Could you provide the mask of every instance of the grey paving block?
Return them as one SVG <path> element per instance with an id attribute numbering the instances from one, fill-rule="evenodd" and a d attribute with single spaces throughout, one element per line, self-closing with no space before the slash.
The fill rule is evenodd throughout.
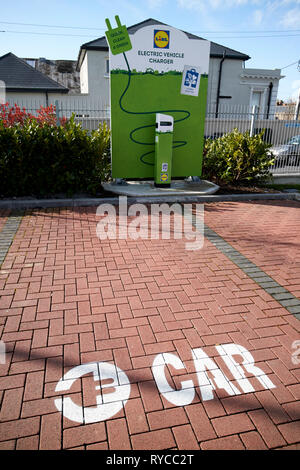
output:
<path id="1" fill-rule="evenodd" d="M 249 277 L 260 285 L 261 283 L 268 282 L 273 282 L 273 279 L 268 276 L 257 277 L 255 276 L 249 276 Z"/>
<path id="2" fill-rule="evenodd" d="M 247 262 L 246 265 L 246 267 L 244 267 L 244 271 L 247 272 L 263 272 L 258 267 L 252 264 L 249 263 L 251 262 Z M 243 264 L 245 264 L 244 262 Z"/>
<path id="3" fill-rule="evenodd" d="M 239 263 L 242 269 L 244 270 L 246 268 L 251 268 L 255 267 L 255 265 L 249 261 L 245 261 L 247 260 L 244 261 Z"/>
<path id="4" fill-rule="evenodd" d="M 287 307 L 298 306 L 300 309 L 300 300 L 294 297 L 293 299 L 281 300 L 280 302 L 283 306 Z"/>
<path id="5" fill-rule="evenodd" d="M 0 232 L 0 264 L 1 266 L 12 243 L 21 221 L 22 220 L 23 212 L 18 211 L 16 214 L 15 210 L 9 217 Z"/>
<path id="6" fill-rule="evenodd" d="M 230 255 L 230 257 L 237 265 L 237 263 L 242 264 L 245 260 L 245 259 L 242 255 L 238 255 L 234 254 L 235 255 Z"/>
<path id="7" fill-rule="evenodd" d="M 297 314 L 299 313 L 300 315 L 300 305 L 298 306 L 294 306 L 286 307 L 289 312 L 293 314 Z"/>
<path id="8" fill-rule="evenodd" d="M 284 292 L 284 293 L 273 294 L 273 297 L 277 300 L 283 300 L 290 299 L 294 299 L 294 298 L 293 294 L 292 294 L 288 292 Z"/>
<path id="9" fill-rule="evenodd" d="M 273 287 L 273 286 L 265 288 L 266 292 L 267 292 L 272 295 L 273 294 L 285 293 L 288 291 L 285 288 L 276 283 L 274 284 L 278 285 Z"/>
<path id="10" fill-rule="evenodd" d="M 269 292 L 270 287 L 271 288 L 275 288 L 279 286 L 279 285 L 276 281 L 272 280 L 274 281 L 262 282 L 260 282 L 259 285 L 267 292 L 274 297 L 273 293 Z"/>

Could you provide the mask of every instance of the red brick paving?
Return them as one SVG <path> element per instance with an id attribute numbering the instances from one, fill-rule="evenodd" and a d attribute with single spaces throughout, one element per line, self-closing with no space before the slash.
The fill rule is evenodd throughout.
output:
<path id="1" fill-rule="evenodd" d="M 299 242 L 300 220 L 300 202 L 294 201 L 263 201 L 236 203 L 219 203 L 206 205 L 205 221 L 207 225 L 215 231 L 236 249 L 258 266 L 276 281 L 296 296 L 300 298 L 300 259 Z M 222 213 L 222 217 L 216 217 L 218 213 Z"/>
<path id="2" fill-rule="evenodd" d="M 154 449 L 248 449 L 299 448 L 300 438 L 299 403 L 299 366 L 291 361 L 292 342 L 300 338 L 299 321 L 247 276 L 207 240 L 200 251 L 185 251 L 184 240 L 121 240 L 99 241 L 96 235 L 95 208 L 29 210 L 24 217 L 0 271 L 0 336 L 7 348 L 6 364 L 0 364 L 0 449 Z M 300 231 L 300 203 L 265 201 L 257 203 L 219 203 L 206 205 L 205 223 L 295 295 L 300 294 L 300 256 L 298 235 Z M 75 366 L 95 361 L 115 364 L 127 374 L 131 384 L 130 398 L 119 412 L 105 421 L 83 425 L 63 417 L 54 404 L 55 398 L 64 395 L 80 406 L 96 406 L 96 393 L 91 375 L 75 381 L 69 391 L 55 392 L 56 384 L 64 374 Z M 203 402 L 199 389 L 191 348 L 202 348 L 237 388 L 237 382 L 219 357 L 214 345 L 224 343 L 237 343 L 250 350 L 258 367 L 264 371 L 277 387 L 266 391 L 257 379 L 246 374 L 256 391 L 230 397 L 224 390 L 216 389 L 213 400 Z M 151 369 L 154 358 L 161 353 L 173 353 L 183 361 L 185 369 L 176 369 L 169 364 L 165 369 L 169 384 L 180 388 L 183 380 L 192 380 L 196 391 L 193 403 L 185 406 L 174 406 L 158 390 Z"/>

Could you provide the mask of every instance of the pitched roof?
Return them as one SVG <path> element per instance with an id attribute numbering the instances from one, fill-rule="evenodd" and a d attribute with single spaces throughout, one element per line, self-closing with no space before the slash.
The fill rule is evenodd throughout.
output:
<path id="1" fill-rule="evenodd" d="M 6 86 L 6 90 L 11 91 L 50 92 L 68 93 L 68 89 L 43 74 L 12 53 L 8 53 L 0 57 L 0 80 L 4 81 Z"/>
<path id="2" fill-rule="evenodd" d="M 225 51 L 227 59 L 228 58 L 241 60 L 245 61 L 251 58 L 247 55 L 211 41 L 210 57 L 223 57 Z M 108 51 L 108 46 L 106 36 L 103 36 L 99 38 L 86 43 L 82 45 L 79 52 L 77 64 L 77 68 L 79 68 L 84 57 L 85 50 L 97 50 Z M 161 24 L 167 26 L 171 26 L 164 23 L 151 18 L 150 18 L 127 28 L 128 32 L 133 34 L 139 29 L 146 26 Z M 184 31 L 187 35 L 191 39 L 202 40 L 206 39 L 190 33 Z"/>

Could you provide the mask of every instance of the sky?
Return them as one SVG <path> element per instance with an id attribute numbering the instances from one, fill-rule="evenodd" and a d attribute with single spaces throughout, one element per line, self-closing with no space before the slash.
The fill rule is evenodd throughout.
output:
<path id="1" fill-rule="evenodd" d="M 106 29 L 105 18 L 109 18 L 114 26 L 114 16 L 119 14 L 122 24 L 129 26 L 153 18 L 174 27 L 191 33 L 246 54 L 252 58 L 246 62 L 246 68 L 282 69 L 284 77 L 280 81 L 278 98 L 286 101 L 297 98 L 300 87 L 300 65 L 298 71 L 298 61 L 300 61 L 300 0 L 117 0 L 52 0 L 48 2 L 44 0 L 15 0 L 10 2 L 3 2 L 1 6 L 0 25 L 0 56 L 10 52 L 20 57 L 27 58 L 68 59 L 77 60 L 80 45 L 104 35 Z"/>

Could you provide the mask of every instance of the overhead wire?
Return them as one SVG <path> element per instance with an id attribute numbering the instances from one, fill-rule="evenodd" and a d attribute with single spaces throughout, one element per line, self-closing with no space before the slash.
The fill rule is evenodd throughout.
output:
<path id="1" fill-rule="evenodd" d="M 219 36 L 216 38 L 247 38 L 280 37 L 289 37 L 296 36 L 300 35 L 300 31 L 300 29 L 290 29 L 286 30 L 252 30 L 234 31 L 232 30 L 228 31 L 224 30 L 218 31 L 214 31 L 196 30 L 190 31 L 191 33 L 206 34 L 227 34 L 234 34 L 234 36 Z M 105 28 L 76 26 L 60 25 L 18 22 L 0 21 L 0 24 L 14 25 L 21 26 L 27 26 L 47 28 L 66 29 L 93 31 L 105 31 Z M 0 31 L 1 32 L 15 33 L 26 34 L 36 34 L 64 36 L 80 36 L 73 34 L 53 33 L 28 31 L 17 31 L 8 30 L 4 31 Z M 255 33 L 264 33 L 257 35 L 252 35 Z M 242 36 L 236 36 L 236 34 L 242 34 Z M 251 36 L 245 36 L 245 34 L 251 34 Z M 269 35 L 269 33 L 276 33 L 273 35 Z M 289 34 L 291 33 L 299 33 L 299 34 Z"/>

